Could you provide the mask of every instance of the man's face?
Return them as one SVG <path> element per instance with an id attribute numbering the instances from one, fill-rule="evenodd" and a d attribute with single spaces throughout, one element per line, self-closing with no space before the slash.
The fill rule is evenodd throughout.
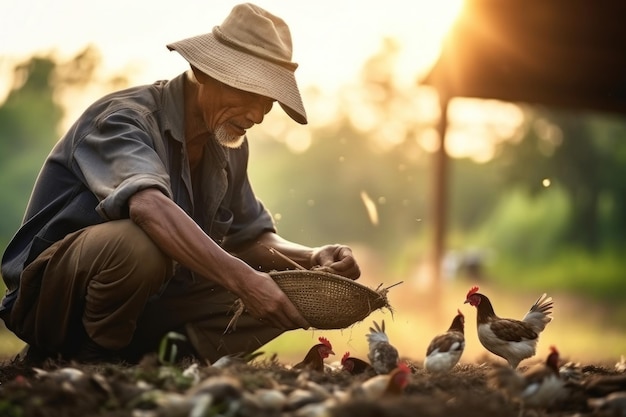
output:
<path id="1" fill-rule="evenodd" d="M 198 100 L 206 125 L 214 134 L 219 143 L 225 147 L 234 148 L 241 146 L 247 130 L 263 121 L 264 117 L 271 109 L 275 100 L 261 95 L 237 89 L 221 83 L 218 92 L 201 83 L 199 89 Z"/>

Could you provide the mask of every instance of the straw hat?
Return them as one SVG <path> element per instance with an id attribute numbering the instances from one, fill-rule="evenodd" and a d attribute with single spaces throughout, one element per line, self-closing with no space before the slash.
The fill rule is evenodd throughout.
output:
<path id="1" fill-rule="evenodd" d="M 292 42 L 289 28 L 283 20 L 252 4 L 246 3 L 235 6 L 220 26 L 215 26 L 212 32 L 178 41 L 167 45 L 168 49 L 176 51 L 190 63 L 204 73 L 221 82 L 235 88 L 275 99 L 292 119 L 301 124 L 307 124 L 306 115 L 294 73 L 298 65 L 292 61 Z"/>

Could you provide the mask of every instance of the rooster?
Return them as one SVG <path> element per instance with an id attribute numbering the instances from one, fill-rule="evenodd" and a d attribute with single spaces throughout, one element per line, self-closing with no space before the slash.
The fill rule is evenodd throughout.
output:
<path id="1" fill-rule="evenodd" d="M 512 368 L 503 366 L 495 368 L 488 376 L 489 383 L 493 386 L 501 390 L 512 399 L 520 402 L 522 406 L 522 412 L 519 414 L 523 414 L 523 408 L 547 408 L 559 401 L 564 399 L 567 394 L 566 382 L 561 376 L 559 372 L 559 351 L 553 346 L 551 346 L 549 355 L 544 363 L 536 365 L 521 373 Z"/>
<path id="2" fill-rule="evenodd" d="M 435 373 L 441 373 L 446 372 L 453 368 L 458 362 L 464 350 L 465 345 L 464 330 L 464 316 L 459 309 L 457 314 L 454 318 L 449 328 L 445 333 L 438 335 L 432 340 L 427 349 L 426 356 L 424 362 L 424 367 L 427 371 Z"/>
<path id="3" fill-rule="evenodd" d="M 477 308 L 477 331 L 479 340 L 484 347 L 492 353 L 505 359 L 513 369 L 516 369 L 520 362 L 535 355 L 539 335 L 552 319 L 550 315 L 553 304 L 552 298 L 543 294 L 534 304 L 522 320 L 501 318 L 496 315 L 489 299 L 484 295 L 477 292 L 479 288 L 475 286 L 471 288 L 466 297 L 465 302 Z"/>
<path id="4" fill-rule="evenodd" d="M 380 398 L 401 396 L 409 382 L 409 378 L 411 371 L 407 364 L 403 362 L 399 362 L 393 370 L 387 374 L 379 375 L 374 376 L 366 380 L 355 388 L 352 392 L 352 398 L 365 398 L 369 400 L 375 400 Z"/>
<path id="5" fill-rule="evenodd" d="M 330 356 L 335 354 L 329 341 L 329 340 L 323 337 L 318 337 L 319 343 L 310 348 L 310 349 L 302 361 L 293 366 L 294 369 L 304 369 L 313 371 L 324 372 L 324 360 Z"/>
<path id="6" fill-rule="evenodd" d="M 342 370 L 347 372 L 353 375 L 361 374 L 372 369 L 371 365 L 365 361 L 356 357 L 350 356 L 350 352 L 346 352 L 341 360 Z"/>
<path id="7" fill-rule="evenodd" d="M 399 355 L 397 349 L 392 345 L 390 344 L 389 339 L 385 332 L 385 324 L 383 319 L 380 326 L 374 321 L 374 328 L 370 327 L 370 333 L 366 335 L 369 347 L 368 358 L 374 370 L 377 374 L 387 374 L 398 367 Z"/>

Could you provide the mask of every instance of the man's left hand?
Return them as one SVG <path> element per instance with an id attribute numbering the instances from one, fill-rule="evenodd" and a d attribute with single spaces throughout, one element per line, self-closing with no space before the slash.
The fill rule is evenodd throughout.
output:
<path id="1" fill-rule="evenodd" d="M 333 245 L 326 245 L 315 249 L 312 255 L 312 263 L 314 267 L 323 270 L 355 280 L 359 278 L 361 273 L 359 267 L 349 246 L 335 244 Z"/>

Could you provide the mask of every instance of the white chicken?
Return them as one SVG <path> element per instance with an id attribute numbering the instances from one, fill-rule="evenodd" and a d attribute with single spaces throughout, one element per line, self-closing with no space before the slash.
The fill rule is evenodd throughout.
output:
<path id="1" fill-rule="evenodd" d="M 426 356 L 424 362 L 424 368 L 428 371 L 434 373 L 442 373 L 451 370 L 458 362 L 465 348 L 464 325 L 464 316 L 459 309 L 457 314 L 454 318 L 449 328 L 445 333 L 438 335 L 432 340 L 427 349 Z"/>

